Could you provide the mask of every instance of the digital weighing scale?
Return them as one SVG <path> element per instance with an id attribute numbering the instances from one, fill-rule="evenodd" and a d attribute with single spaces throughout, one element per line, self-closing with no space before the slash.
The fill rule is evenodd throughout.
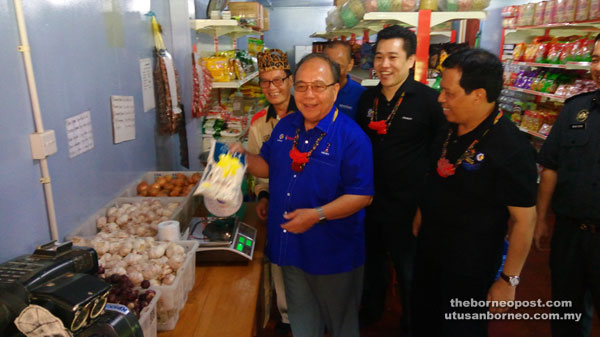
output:
<path id="1" fill-rule="evenodd" d="M 219 218 L 217 217 L 193 217 L 190 223 L 190 234 L 188 239 L 193 240 L 199 241 L 196 257 L 197 264 L 225 264 L 246 263 L 252 260 L 257 233 L 256 229 L 242 222 L 236 217 Z"/>

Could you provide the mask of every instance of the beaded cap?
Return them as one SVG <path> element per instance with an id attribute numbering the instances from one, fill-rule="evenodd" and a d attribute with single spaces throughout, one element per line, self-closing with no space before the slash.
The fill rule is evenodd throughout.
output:
<path id="1" fill-rule="evenodd" d="M 264 52 L 259 52 L 257 56 L 259 71 L 264 72 L 262 71 L 281 70 L 290 70 L 287 54 L 282 51 L 278 49 L 270 49 Z"/>

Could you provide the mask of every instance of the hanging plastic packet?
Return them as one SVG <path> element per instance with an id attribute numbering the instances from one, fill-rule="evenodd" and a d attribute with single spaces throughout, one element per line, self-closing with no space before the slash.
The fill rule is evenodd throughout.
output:
<path id="1" fill-rule="evenodd" d="M 204 197 L 204 202 L 208 211 L 217 216 L 224 217 L 234 214 L 241 206 L 243 199 L 241 187 L 247 166 L 245 156 L 238 153 L 234 153 L 230 152 L 227 144 L 219 142 L 213 139 L 211 142 L 211 148 L 204 174 L 194 195 L 202 194 Z"/>

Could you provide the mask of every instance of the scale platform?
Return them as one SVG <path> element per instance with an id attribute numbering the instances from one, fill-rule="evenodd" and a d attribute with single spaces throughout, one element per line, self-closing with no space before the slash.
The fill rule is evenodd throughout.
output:
<path id="1" fill-rule="evenodd" d="M 190 223 L 190 229 L 189 240 L 197 240 L 199 243 L 196 256 L 196 260 L 197 264 L 243 264 L 252 261 L 257 233 L 256 229 L 242 222 L 236 217 L 219 218 L 217 217 L 193 217 Z"/>

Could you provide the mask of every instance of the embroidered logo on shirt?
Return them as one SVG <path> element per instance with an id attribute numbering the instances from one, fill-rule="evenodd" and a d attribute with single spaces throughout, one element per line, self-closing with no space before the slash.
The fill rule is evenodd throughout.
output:
<path id="1" fill-rule="evenodd" d="M 278 138 L 277 141 L 279 142 L 283 142 L 283 141 L 285 137 L 286 136 L 282 133 L 281 133 Z"/>
<path id="2" fill-rule="evenodd" d="M 585 109 L 583 109 L 579 111 L 576 116 L 576 121 L 581 122 L 582 122 L 586 121 L 589 116 L 589 111 Z"/>
<path id="3" fill-rule="evenodd" d="M 328 142 L 326 147 L 322 152 L 321 150 L 321 154 L 328 156 L 329 156 L 329 149 L 331 144 L 329 143 Z"/>
<path id="4" fill-rule="evenodd" d="M 413 120 L 413 118 L 411 117 L 406 116 L 402 116 L 402 119 L 407 120 Z"/>
<path id="5" fill-rule="evenodd" d="M 340 104 L 339 103 L 339 108 L 350 109 L 352 109 L 352 107 L 348 105 Z"/>
<path id="6" fill-rule="evenodd" d="M 476 158 L 477 161 L 480 162 L 484 160 L 485 158 L 485 157 L 484 153 L 478 153 L 475 158 Z"/>
<path id="7" fill-rule="evenodd" d="M 373 109 L 369 109 L 367 112 L 367 117 L 370 118 L 373 116 L 374 112 L 374 111 Z"/>

